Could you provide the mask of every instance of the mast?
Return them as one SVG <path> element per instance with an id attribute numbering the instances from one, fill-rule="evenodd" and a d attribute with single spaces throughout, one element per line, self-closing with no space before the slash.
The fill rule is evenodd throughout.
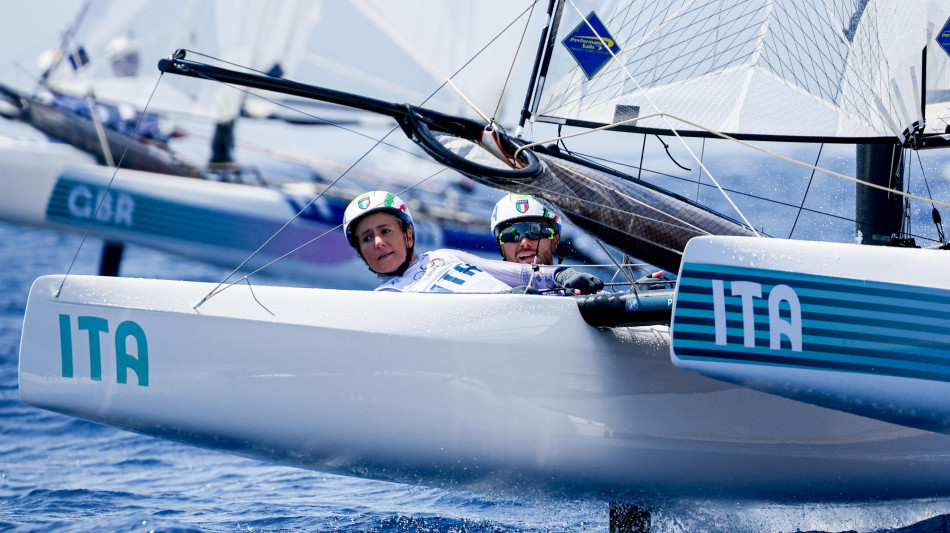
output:
<path id="1" fill-rule="evenodd" d="M 892 245 L 892 236 L 900 237 L 904 214 L 904 201 L 901 195 L 866 186 L 857 185 L 855 195 L 855 231 L 860 243 L 874 245 Z M 856 149 L 856 175 L 858 179 L 894 190 L 903 190 L 903 148 L 896 144 L 857 144 Z"/>
<path id="2" fill-rule="evenodd" d="M 520 136 L 526 121 L 532 113 L 536 88 L 543 85 L 547 67 L 547 62 L 550 57 L 550 49 L 553 45 L 551 41 L 551 32 L 555 30 L 558 24 L 555 14 L 555 8 L 556 0 L 550 0 L 547 12 L 547 20 L 541 36 L 532 72 L 520 116 L 517 135 Z M 561 4 L 557 2 L 557 17 L 560 16 Z"/>
<path id="3" fill-rule="evenodd" d="M 906 207 L 905 199 L 900 195 L 879 189 L 857 185 L 855 195 L 855 232 L 860 244 L 879 245 L 914 246 L 913 239 L 901 239 Z M 904 191 L 903 171 L 903 146 L 899 144 L 856 144 L 856 175 L 857 179 L 897 191 Z M 921 51 L 921 72 L 920 119 L 905 131 L 905 143 L 918 148 L 927 147 L 926 139 L 921 137 L 926 122 L 927 82 L 927 46 Z"/>

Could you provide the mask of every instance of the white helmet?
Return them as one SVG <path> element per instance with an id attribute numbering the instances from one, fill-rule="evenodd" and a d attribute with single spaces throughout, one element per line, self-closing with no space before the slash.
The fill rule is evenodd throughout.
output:
<path id="1" fill-rule="evenodd" d="M 500 227 L 507 223 L 515 220 L 531 218 L 541 218 L 553 223 L 558 234 L 561 232 L 561 224 L 559 216 L 552 210 L 547 208 L 542 202 L 530 195 L 508 194 L 496 203 L 491 218 L 491 226 L 493 237 L 497 240 Z"/>
<path id="2" fill-rule="evenodd" d="M 379 211 L 391 213 L 407 223 L 409 228 L 413 229 L 413 223 L 411 215 L 406 204 L 397 195 L 384 191 L 370 191 L 356 197 L 345 209 L 343 220 L 343 227 L 347 240 L 353 247 L 359 249 L 356 245 L 354 232 L 358 220 L 367 215 Z"/>

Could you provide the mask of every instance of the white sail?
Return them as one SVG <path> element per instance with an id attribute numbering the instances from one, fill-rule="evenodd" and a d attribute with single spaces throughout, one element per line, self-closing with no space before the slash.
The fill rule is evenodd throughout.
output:
<path id="1" fill-rule="evenodd" d="M 245 93 L 215 84 L 184 83 L 180 80 L 164 80 L 158 85 L 159 73 L 155 66 L 158 60 L 179 48 L 189 49 L 265 72 L 278 63 L 285 72 L 295 66 L 301 55 L 307 25 L 312 22 L 316 8 L 315 4 L 294 0 L 264 3 L 247 1 L 211 2 L 184 1 L 176 3 L 148 1 L 120 2 L 91 2 L 88 10 L 82 17 L 75 36 L 66 43 L 65 57 L 51 72 L 47 83 L 56 90 L 83 96 L 90 92 L 101 101 L 132 106 L 140 111 L 148 104 L 150 111 L 175 112 L 208 117 L 216 121 L 228 120 L 239 113 Z M 81 47 L 85 55 L 84 61 L 68 60 L 68 54 L 76 54 Z"/>
<path id="2" fill-rule="evenodd" d="M 944 2 L 931 2 L 928 26 L 928 32 L 935 36 L 928 43 L 928 49 L 926 110 L 927 130 L 936 133 L 945 133 L 950 125 L 950 46 L 943 46 L 941 42 L 945 43 L 950 42 L 950 15 Z"/>
<path id="3" fill-rule="evenodd" d="M 427 99 L 488 43 L 492 36 L 498 36 L 489 53 L 483 53 L 455 80 L 461 91 L 486 113 L 494 114 L 525 24 L 529 21 L 531 1 L 495 0 L 478 4 L 417 2 L 396 4 L 378 0 L 319 1 L 285 0 L 270 2 L 240 1 L 198 2 L 191 0 L 118 2 L 94 0 L 81 19 L 77 31 L 47 82 L 55 89 L 80 96 L 92 91 L 98 100 L 111 103 L 128 103 L 141 110 L 148 101 L 150 110 L 207 116 L 219 122 L 237 116 L 246 93 L 228 87 L 180 79 L 164 79 L 153 96 L 159 74 L 156 61 L 182 47 L 210 57 L 194 55 L 190 58 L 211 63 L 215 59 L 264 72 L 279 64 L 283 76 L 299 81 L 416 105 Z M 464 99 L 447 87 L 427 104 L 449 112 L 477 116 Z M 118 72 L 113 65 L 122 54 L 137 54 L 136 73 Z M 74 69 L 67 57 L 82 47 L 89 62 Z M 512 19 L 519 22 L 504 32 Z M 532 52 L 533 42 L 522 50 Z"/>
<path id="4" fill-rule="evenodd" d="M 852 140 L 900 136 L 921 117 L 922 51 L 940 28 L 930 21 L 950 16 L 947 3 L 907 2 L 887 0 L 838 0 L 801 2 L 796 0 L 726 0 L 719 2 L 676 0 L 668 2 L 567 0 L 560 5 L 558 22 L 549 40 L 550 60 L 532 112 L 537 121 L 587 125 L 609 124 L 634 117 L 663 112 L 695 123 L 699 128 L 672 118 L 654 117 L 637 122 L 638 127 L 701 133 L 703 128 L 745 137 L 796 138 Z M 613 56 L 605 51 L 584 19 L 593 14 L 602 22 L 606 39 L 615 44 Z"/>

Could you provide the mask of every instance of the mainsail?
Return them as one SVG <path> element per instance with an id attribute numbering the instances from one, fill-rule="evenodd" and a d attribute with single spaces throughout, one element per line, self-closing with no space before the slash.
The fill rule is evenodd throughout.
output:
<path id="1" fill-rule="evenodd" d="M 813 3 L 794 0 L 672 0 L 668 2 L 569 0 L 557 5 L 530 109 L 532 120 L 588 127 L 604 125 L 656 113 L 665 113 L 623 127 L 638 131 L 706 135 L 712 130 L 747 139 L 792 140 L 827 142 L 891 142 L 912 131 L 923 114 L 924 76 L 922 53 L 950 15 L 946 2 L 906 2 L 895 0 L 831 0 Z"/>

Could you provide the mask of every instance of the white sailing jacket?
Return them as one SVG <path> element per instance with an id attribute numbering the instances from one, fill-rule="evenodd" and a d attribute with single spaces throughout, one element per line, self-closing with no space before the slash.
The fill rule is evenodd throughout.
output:
<path id="1" fill-rule="evenodd" d="M 557 287 L 553 277 L 558 267 L 543 266 L 535 273 L 532 281 L 532 266 L 528 265 L 496 260 L 485 259 L 465 252 L 447 249 L 439 249 L 420 255 L 408 268 L 402 276 L 379 276 L 382 283 L 375 291 L 480 293 L 497 293 L 513 287 L 529 285 L 537 289 L 549 289 Z"/>

